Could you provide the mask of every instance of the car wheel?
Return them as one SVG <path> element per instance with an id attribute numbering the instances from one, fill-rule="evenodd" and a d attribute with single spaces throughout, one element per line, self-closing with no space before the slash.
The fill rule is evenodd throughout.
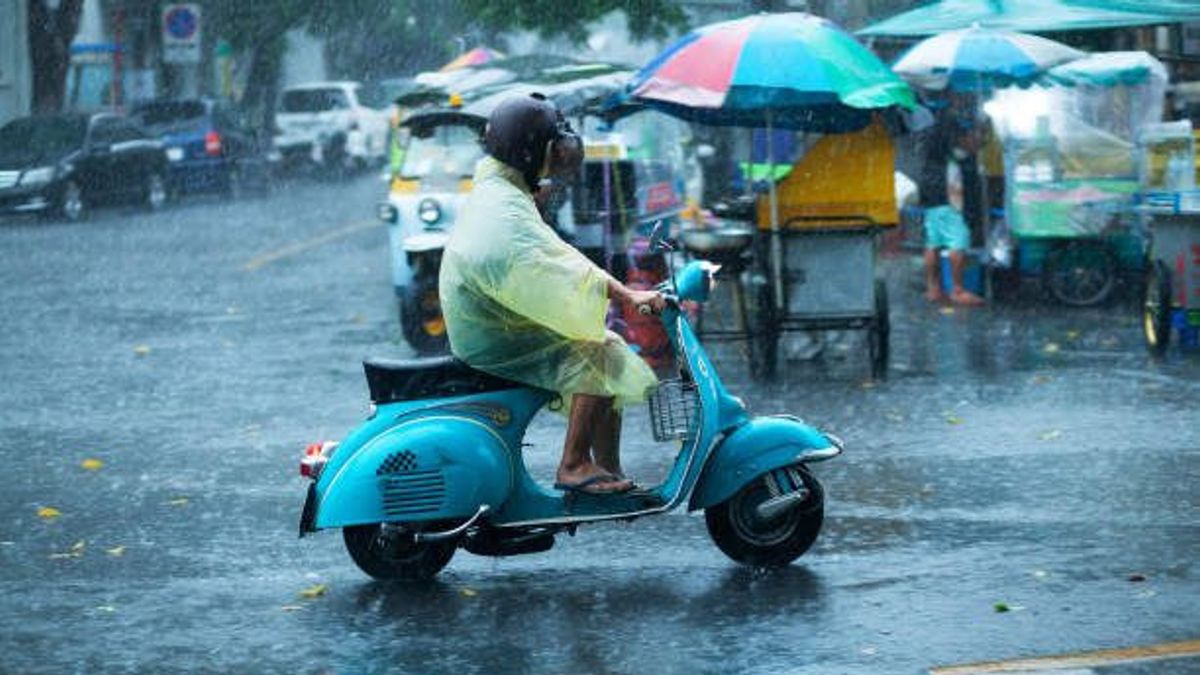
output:
<path id="1" fill-rule="evenodd" d="M 159 211 L 164 207 L 168 199 L 168 191 L 166 182 L 161 173 L 153 172 L 147 175 L 144 193 L 145 206 L 152 211 Z"/>
<path id="2" fill-rule="evenodd" d="M 74 180 L 69 180 L 64 185 L 56 209 L 58 215 L 71 222 L 76 222 L 84 219 L 87 214 L 87 207 L 80 187 Z"/>

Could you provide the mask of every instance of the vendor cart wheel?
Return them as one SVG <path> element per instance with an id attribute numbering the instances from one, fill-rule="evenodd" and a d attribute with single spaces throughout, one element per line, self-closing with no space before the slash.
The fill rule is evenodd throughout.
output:
<path id="1" fill-rule="evenodd" d="M 751 375 L 757 378 L 770 379 L 775 378 L 780 335 L 778 323 L 778 315 L 769 283 L 764 280 L 756 280 L 754 319 L 749 341 L 749 350 Z"/>
<path id="2" fill-rule="evenodd" d="M 873 322 L 868 331 L 868 346 L 872 379 L 878 380 L 885 379 L 890 355 L 890 325 L 889 304 L 886 285 L 883 280 L 876 279 L 875 284 L 875 316 Z"/>
<path id="3" fill-rule="evenodd" d="M 1117 264 L 1109 247 L 1103 243 L 1092 241 L 1073 241 L 1053 250 L 1046 256 L 1043 273 L 1045 286 L 1055 299 L 1064 304 L 1077 307 L 1095 306 L 1107 300 L 1114 290 L 1117 279 Z"/>
<path id="4" fill-rule="evenodd" d="M 1170 271 L 1162 261 L 1154 259 L 1149 266 L 1145 288 L 1143 310 L 1143 324 L 1145 340 L 1150 353 L 1156 357 L 1164 355 L 1169 345 L 1171 333 L 1172 297 L 1172 283 Z"/>

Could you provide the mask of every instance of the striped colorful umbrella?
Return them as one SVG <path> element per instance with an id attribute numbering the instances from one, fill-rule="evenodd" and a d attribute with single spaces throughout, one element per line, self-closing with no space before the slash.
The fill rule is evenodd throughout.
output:
<path id="1" fill-rule="evenodd" d="M 1083 57 L 1083 52 L 1049 39 L 1023 33 L 974 27 L 950 31 L 922 40 L 901 56 L 893 66 L 893 70 L 912 84 L 928 89 L 978 90 L 1017 84 L 1027 84 L 1044 71 L 1054 66 Z"/>
<path id="2" fill-rule="evenodd" d="M 681 118 L 708 125 L 791 128 L 818 131 L 846 131 L 865 126 L 870 120 L 870 110 L 899 105 L 908 107 L 915 103 L 910 89 L 856 39 L 831 21 L 804 13 L 756 14 L 695 29 L 666 48 L 635 75 L 629 87 L 633 98 Z"/>
<path id="3" fill-rule="evenodd" d="M 483 47 L 476 47 L 460 55 L 439 69 L 442 73 L 468 67 L 481 65 L 497 59 L 503 58 L 503 54 L 494 50 Z"/>

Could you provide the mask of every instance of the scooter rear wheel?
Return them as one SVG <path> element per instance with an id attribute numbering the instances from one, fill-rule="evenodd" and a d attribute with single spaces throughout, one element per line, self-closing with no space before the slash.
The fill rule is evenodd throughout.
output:
<path id="1" fill-rule="evenodd" d="M 730 499 L 706 509 L 705 514 L 707 527 L 711 537 L 722 552 L 735 561 L 747 565 L 762 567 L 780 567 L 788 565 L 808 550 L 815 541 L 823 524 L 824 504 L 823 487 L 804 466 L 795 466 L 810 493 L 805 500 L 788 511 L 769 520 L 763 520 L 757 513 L 758 506 L 771 497 L 766 482 L 770 477 L 764 477 L 745 486 Z"/>
<path id="2" fill-rule="evenodd" d="M 352 559 L 361 570 L 372 577 L 382 580 L 419 581 L 431 579 L 450 562 L 457 547 L 456 540 L 418 543 L 398 537 L 389 537 L 384 533 L 380 524 L 371 524 L 343 528 L 344 543 Z"/>

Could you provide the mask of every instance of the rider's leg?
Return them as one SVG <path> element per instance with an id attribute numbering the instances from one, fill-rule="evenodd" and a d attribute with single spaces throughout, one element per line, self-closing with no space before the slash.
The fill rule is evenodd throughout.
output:
<path id="1" fill-rule="evenodd" d="M 620 447 L 621 417 L 620 413 L 611 407 L 612 399 L 607 399 L 609 406 L 606 413 L 598 414 L 598 422 L 593 441 L 593 450 L 596 464 L 606 471 L 618 476 L 624 476 L 620 460 Z"/>
<path id="2" fill-rule="evenodd" d="M 590 450 L 604 416 L 611 412 L 612 399 L 608 398 L 584 394 L 573 394 L 562 458 L 557 471 L 557 482 L 567 484 L 576 484 L 598 475 L 610 473 L 592 461 Z M 621 480 L 594 482 L 588 489 L 598 492 L 620 491 L 628 488 L 630 482 Z"/>

